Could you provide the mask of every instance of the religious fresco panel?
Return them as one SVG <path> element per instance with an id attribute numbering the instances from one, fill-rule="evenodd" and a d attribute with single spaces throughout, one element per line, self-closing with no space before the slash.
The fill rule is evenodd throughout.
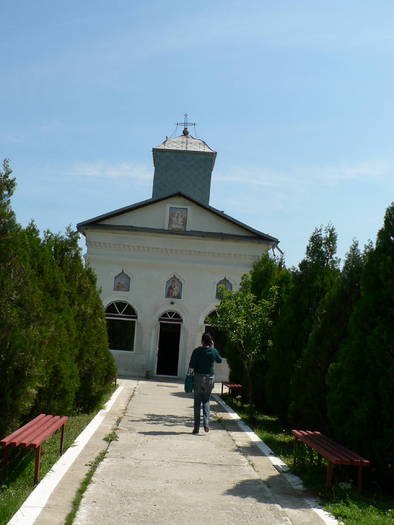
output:
<path id="1" fill-rule="evenodd" d="M 174 275 L 166 282 L 165 291 L 165 297 L 168 298 L 181 299 L 182 297 L 182 284 L 180 280 Z"/>
<path id="2" fill-rule="evenodd" d="M 115 276 L 114 281 L 114 291 L 123 291 L 127 292 L 130 291 L 130 278 L 122 269 L 122 272 Z"/>
<path id="3" fill-rule="evenodd" d="M 169 207 L 169 216 L 168 229 L 175 231 L 186 231 L 188 209 L 180 207 Z"/>

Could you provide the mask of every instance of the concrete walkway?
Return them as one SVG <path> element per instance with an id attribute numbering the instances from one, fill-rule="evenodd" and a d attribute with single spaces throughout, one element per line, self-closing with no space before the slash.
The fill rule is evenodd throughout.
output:
<path id="1" fill-rule="evenodd" d="M 74 494 L 89 467 L 89 463 L 106 444 L 102 438 L 110 432 L 117 419 L 122 418 L 117 432 L 119 439 L 111 443 L 106 456 L 98 468 L 84 496 L 74 524 L 80 525 L 101 524 L 130 525 L 147 524 L 151 525 L 216 524 L 268 524 L 321 525 L 326 522 L 308 506 L 305 493 L 291 486 L 284 475 L 279 473 L 217 401 L 212 401 L 213 416 L 210 432 L 192 436 L 193 395 L 183 393 L 183 384 L 178 382 L 131 380 L 121 380 L 122 391 L 103 424 L 59 484 L 36 521 L 36 525 L 61 524 L 69 511 Z"/>

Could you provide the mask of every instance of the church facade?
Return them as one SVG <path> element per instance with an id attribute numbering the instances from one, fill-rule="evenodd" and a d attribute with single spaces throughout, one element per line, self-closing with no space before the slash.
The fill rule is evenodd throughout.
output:
<path id="1" fill-rule="evenodd" d="M 209 327 L 209 316 L 215 313 L 220 285 L 236 291 L 242 276 L 264 252 L 277 246 L 278 239 L 253 229 L 209 205 L 211 178 L 216 154 L 204 141 L 192 137 L 186 127 L 180 137 L 167 139 L 153 150 L 154 174 L 152 198 L 99 216 L 78 224 L 78 230 L 86 237 L 87 251 L 86 258 L 96 273 L 106 314 L 110 347 L 120 374 L 131 376 L 164 376 L 181 378 L 185 376 L 192 350 L 199 345 L 202 333 Z M 215 370 L 218 381 L 227 379 L 228 369 L 225 360 Z"/>

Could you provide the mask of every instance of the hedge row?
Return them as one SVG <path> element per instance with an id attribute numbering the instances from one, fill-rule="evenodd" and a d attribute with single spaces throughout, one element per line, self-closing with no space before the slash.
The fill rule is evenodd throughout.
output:
<path id="1" fill-rule="evenodd" d="M 386 211 L 383 228 L 378 232 L 376 244 L 369 243 L 361 253 L 356 241 L 352 243 L 341 270 L 336 255 L 337 236 L 333 227 L 317 228 L 311 237 L 304 258 L 297 268 L 287 269 L 283 261 L 264 255 L 251 272 L 252 289 L 257 299 L 266 297 L 273 285 L 280 291 L 273 318 L 269 349 L 255 362 L 253 378 L 253 401 L 257 408 L 277 414 L 284 423 L 296 428 L 321 430 L 372 460 L 381 480 L 392 483 L 394 479 L 394 413 L 392 406 L 394 395 L 394 202 Z M 235 348 L 227 349 L 233 380 L 246 381 L 239 358 Z"/>
<path id="2" fill-rule="evenodd" d="M 96 288 L 96 279 L 92 270 L 84 266 L 78 245 L 78 234 L 69 229 L 64 236 L 47 232 L 41 237 L 33 222 L 25 229 L 18 224 L 10 202 L 15 187 L 8 161 L 4 161 L 0 176 L 0 402 L 1 409 L 0 428 L 1 436 L 16 428 L 27 419 L 39 413 L 69 414 L 76 411 L 88 411 L 98 406 L 103 394 L 109 387 L 115 376 L 115 366 L 108 348 L 105 319 L 102 304 Z"/>

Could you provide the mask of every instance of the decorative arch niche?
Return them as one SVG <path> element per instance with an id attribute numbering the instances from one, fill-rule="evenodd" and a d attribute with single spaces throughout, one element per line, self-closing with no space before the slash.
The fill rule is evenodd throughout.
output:
<path id="1" fill-rule="evenodd" d="M 219 299 L 220 299 L 220 292 L 221 288 L 224 288 L 226 290 L 231 291 L 233 290 L 233 286 L 231 282 L 225 277 L 218 282 L 216 286 L 216 298 Z"/>
<path id="2" fill-rule="evenodd" d="M 125 270 L 122 270 L 119 274 L 114 277 L 114 285 L 113 290 L 116 291 L 122 291 L 129 292 L 130 290 L 130 276 L 123 271 Z"/>
<path id="3" fill-rule="evenodd" d="M 166 282 L 165 289 L 165 296 L 166 298 L 177 299 L 181 299 L 182 297 L 182 283 L 179 278 L 174 275 Z"/>

